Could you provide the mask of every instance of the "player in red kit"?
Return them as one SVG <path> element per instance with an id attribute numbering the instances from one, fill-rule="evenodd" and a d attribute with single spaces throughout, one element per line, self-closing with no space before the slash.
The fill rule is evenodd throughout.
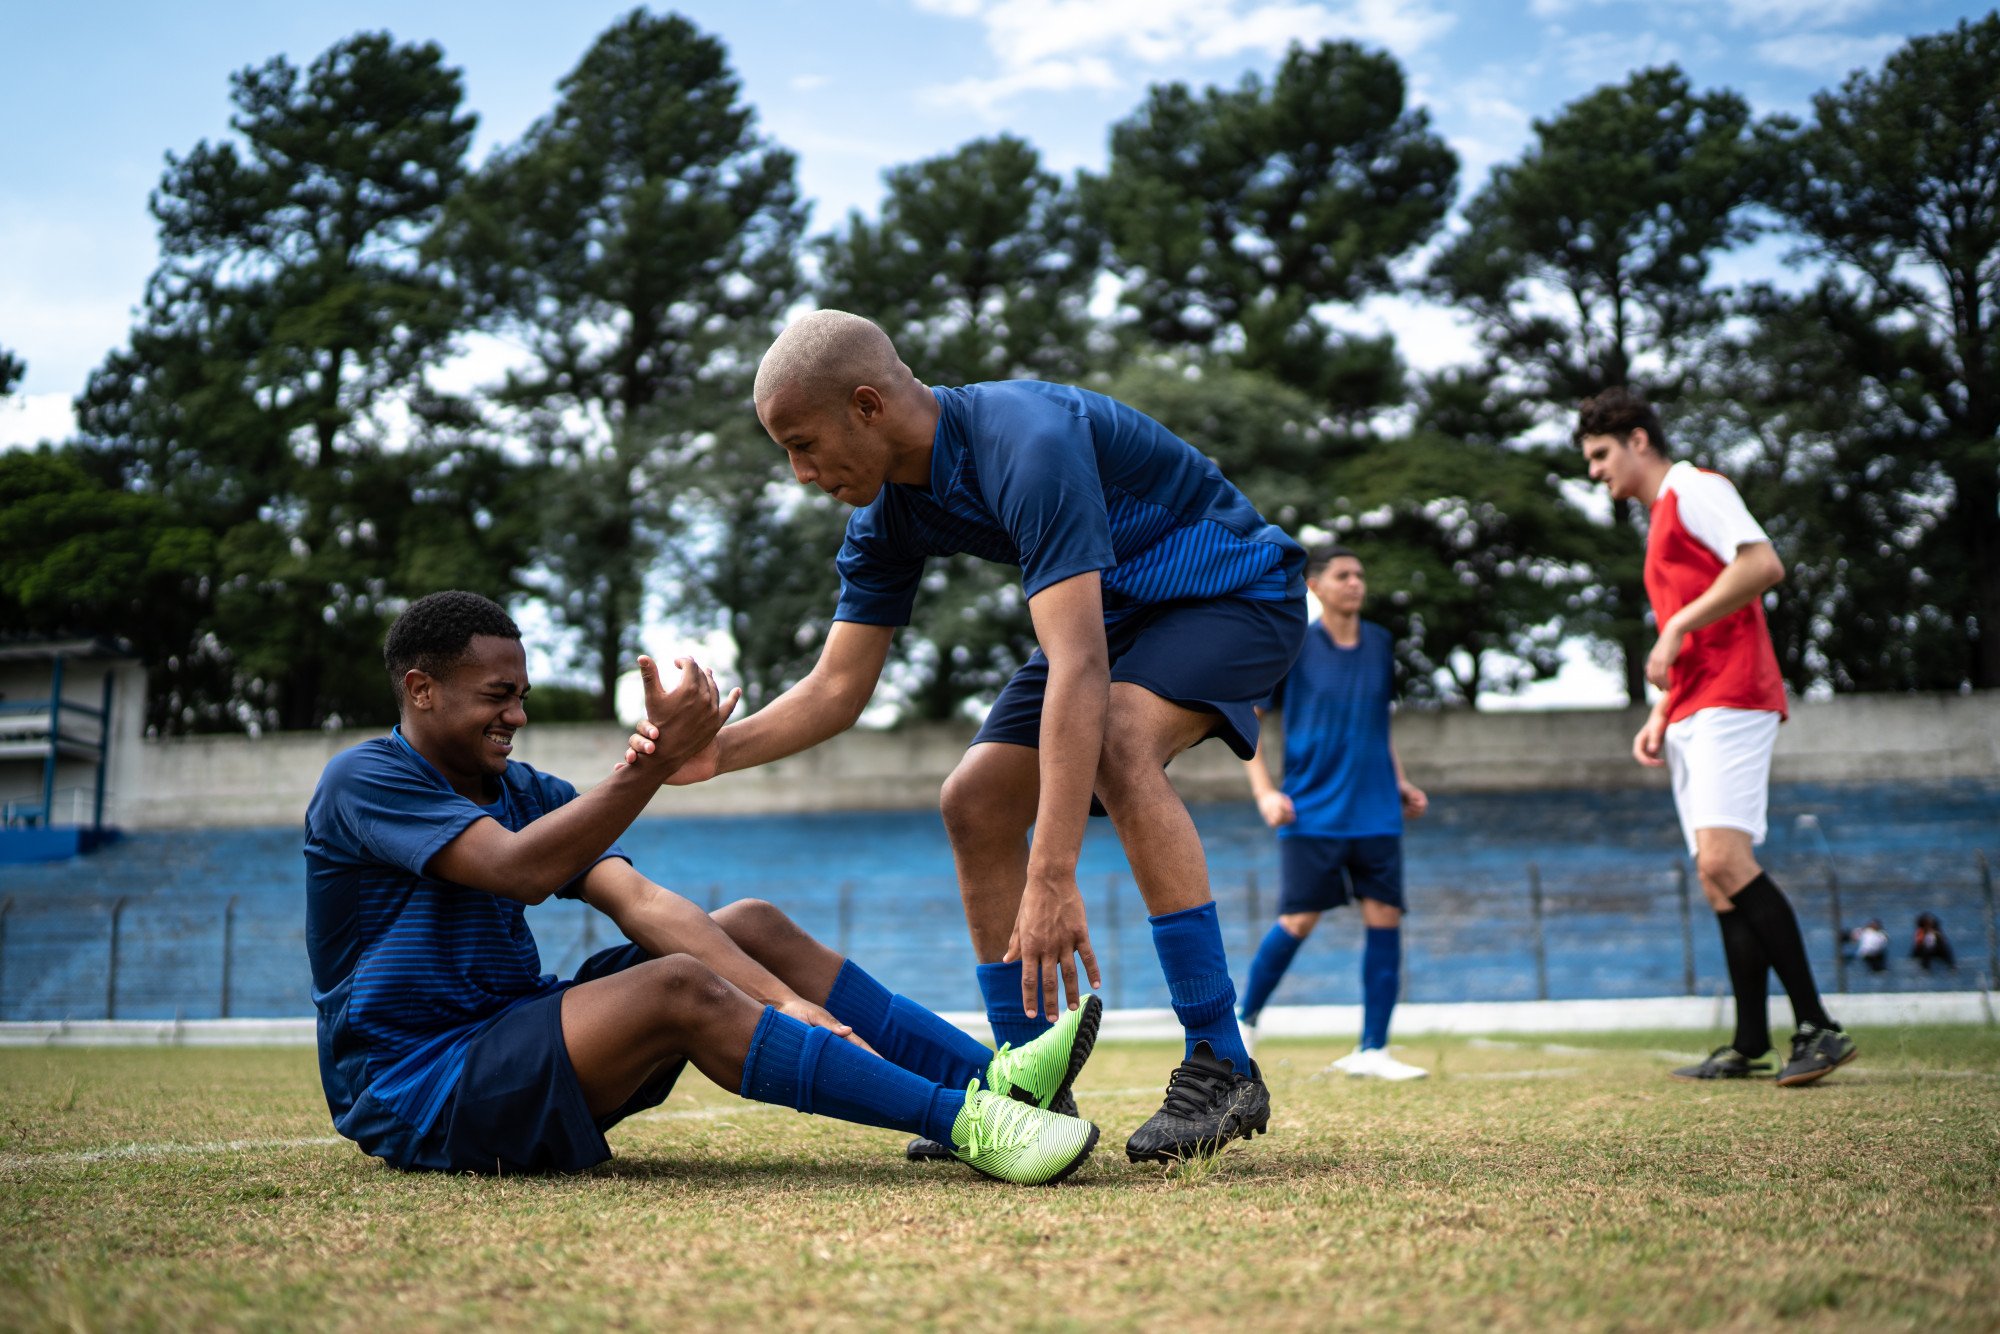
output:
<path id="1" fill-rule="evenodd" d="M 1634 740 L 1632 753 L 1639 764 L 1669 768 L 1678 815 L 1707 900 L 1716 913 L 1738 1010 L 1733 1041 L 1675 1076 L 1700 1080 L 1750 1077 L 1771 1045 L 1766 1010 L 1767 975 L 1774 969 L 1789 996 L 1798 1026 L 1776 1082 L 1788 1086 L 1813 1082 L 1855 1057 L 1857 1047 L 1824 1010 L 1791 904 L 1756 860 L 1754 849 L 1765 838 L 1768 777 L 1778 727 L 1787 714 L 1785 691 L 1760 599 L 1785 576 L 1770 540 L 1726 477 L 1671 458 L 1657 412 L 1638 392 L 1618 386 L 1583 402 L 1574 434 L 1594 480 L 1605 483 L 1613 500 L 1636 499 L 1650 510 L 1643 577 L 1660 635 L 1646 662 L 1647 679 L 1664 692 Z"/>

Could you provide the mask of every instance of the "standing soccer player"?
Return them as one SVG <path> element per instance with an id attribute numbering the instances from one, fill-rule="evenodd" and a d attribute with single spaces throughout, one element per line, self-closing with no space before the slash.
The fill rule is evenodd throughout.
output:
<path id="1" fill-rule="evenodd" d="M 1424 814 L 1428 797 L 1406 778 L 1389 736 L 1394 672 L 1389 631 L 1360 617 L 1367 590 L 1363 563 L 1354 551 L 1335 545 L 1314 552 L 1306 568 L 1309 585 L 1323 607 L 1321 622 L 1309 628 L 1300 654 L 1272 702 L 1283 718 L 1285 783 L 1282 791 L 1271 779 L 1260 749 L 1244 765 L 1261 815 L 1278 833 L 1283 874 L 1277 922 L 1267 932 L 1252 962 L 1240 1015 L 1251 1029 L 1302 943 L 1327 911 L 1357 899 L 1366 932 L 1362 962 L 1364 1024 L 1358 1048 L 1332 1066 L 1352 1076 L 1402 1081 L 1423 1077 L 1427 1071 L 1392 1058 L 1387 1049 L 1389 1023 L 1400 985 L 1403 896 L 1402 819 Z"/>
<path id="2" fill-rule="evenodd" d="M 1076 960 L 1099 985 L 1075 868 L 1094 796 L 1110 816 L 1150 913 L 1153 941 L 1187 1042 L 1162 1108 L 1127 1141 L 1132 1160 L 1170 1160 L 1207 1152 L 1266 1128 L 1269 1094 L 1239 1035 L 1230 976 L 1201 843 L 1190 815 L 1162 771 L 1173 756 L 1215 734 L 1246 758 L 1256 746 L 1256 708 L 1288 670 L 1304 635 L 1303 550 L 1256 511 L 1205 456 L 1138 411 L 1089 390 L 1022 380 L 933 390 L 917 380 L 881 329 L 857 315 L 819 310 L 789 325 L 761 362 L 754 391 L 760 423 L 788 455 L 796 477 L 855 507 L 837 563 L 843 586 L 823 652 L 808 677 L 755 715 L 722 731 L 712 747 L 671 781 L 687 782 L 768 762 L 827 740 L 856 722 L 880 679 L 895 628 L 908 623 L 927 558 L 963 552 L 1018 567 L 1040 648 L 1006 686 L 940 797 L 995 1039 L 1018 1044 L 1036 1037 L 1058 1013 L 1058 978 L 1072 1007 L 1081 999 Z"/>
<path id="3" fill-rule="evenodd" d="M 1727 478 L 1670 458 L 1658 414 L 1637 392 L 1619 386 L 1582 402 L 1574 434 L 1594 480 L 1605 483 L 1613 500 L 1636 499 L 1650 509 L 1643 576 L 1660 635 L 1646 662 L 1647 679 L 1664 692 L 1632 743 L 1639 764 L 1669 767 L 1677 811 L 1705 896 L 1717 915 L 1736 1003 L 1736 1029 L 1731 1043 L 1674 1075 L 1689 1079 L 1745 1078 L 1771 1046 L 1766 1011 L 1767 973 L 1775 970 L 1790 999 L 1798 1026 L 1776 1082 L 1788 1086 L 1815 1081 L 1856 1056 L 1856 1046 L 1823 1008 L 1794 911 L 1753 853 L 1765 837 L 1769 768 L 1778 728 L 1788 709 L 1761 601 L 1762 594 L 1782 580 L 1785 571 L 1768 538 Z"/>

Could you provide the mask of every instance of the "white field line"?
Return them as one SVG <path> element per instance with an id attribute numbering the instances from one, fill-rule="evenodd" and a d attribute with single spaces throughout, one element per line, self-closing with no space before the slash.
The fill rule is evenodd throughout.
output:
<path id="1" fill-rule="evenodd" d="M 1453 1072 L 1445 1076 L 1448 1080 L 1519 1080 L 1565 1078 L 1585 1073 L 1583 1067 L 1550 1067 L 1505 1071 Z"/>
<path id="2" fill-rule="evenodd" d="M 13 1170 L 53 1165 L 72 1165 L 124 1159 L 234 1153 L 340 1145 L 348 1142 L 337 1136 L 285 1139 L 239 1140 L 203 1143 L 130 1144 L 107 1148 L 79 1151 L 0 1155 L 0 1170 Z"/>

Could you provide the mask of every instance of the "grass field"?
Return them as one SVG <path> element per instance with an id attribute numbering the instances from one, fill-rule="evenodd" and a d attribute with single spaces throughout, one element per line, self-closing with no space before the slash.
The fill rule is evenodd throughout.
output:
<path id="1" fill-rule="evenodd" d="M 1164 1172 L 1125 1163 L 1122 1138 L 1151 1111 L 1177 1049 L 1160 1043 L 1100 1047 L 1078 1090 L 1105 1133 L 1098 1153 L 1069 1186 L 1035 1191 L 987 1182 L 954 1165 L 906 1165 L 899 1137 L 736 1101 L 692 1074 L 666 1106 L 613 1132 L 615 1161 L 581 1178 L 505 1180 L 400 1176 L 332 1141 L 310 1050 L 0 1050 L 0 1329 L 596 1327 L 1052 1328 L 1733 1327 L 2000 1328 L 2000 1036 L 1990 1029 L 1861 1030 L 1862 1060 L 1810 1089 L 1679 1084 L 1662 1077 L 1672 1054 L 1706 1045 L 1690 1033 L 1493 1042 L 1416 1039 L 1397 1048 L 1436 1077 L 1399 1087 L 1319 1077 L 1337 1045 L 1269 1042 L 1261 1054 L 1275 1095 L 1271 1135 L 1199 1169 Z"/>

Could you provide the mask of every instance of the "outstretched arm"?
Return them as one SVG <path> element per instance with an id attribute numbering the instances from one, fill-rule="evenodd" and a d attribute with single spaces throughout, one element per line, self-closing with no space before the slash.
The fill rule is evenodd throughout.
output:
<path id="1" fill-rule="evenodd" d="M 1103 624 L 1100 575 L 1093 570 L 1050 586 L 1030 598 L 1029 607 L 1039 643 L 1050 664 L 1038 737 L 1040 790 L 1026 885 L 1007 959 L 1023 960 L 1024 1008 L 1055 1018 L 1058 972 L 1072 1008 L 1082 1000 L 1074 959 L 1081 954 L 1092 988 L 1102 985 L 1090 942 L 1076 870 L 1099 762 L 1110 695 L 1108 651 Z M 1039 994 L 1031 994 L 1039 977 Z"/>
<path id="2" fill-rule="evenodd" d="M 818 661 L 806 678 L 753 715 L 720 731 L 709 745 L 677 766 L 667 782 L 682 785 L 704 781 L 718 774 L 755 767 L 808 749 L 851 727 L 867 705 L 882 674 L 895 627 L 834 621 Z M 643 726 L 632 739 L 626 754 L 627 763 L 655 752 L 650 730 Z"/>
<path id="3" fill-rule="evenodd" d="M 664 688 L 652 659 L 641 656 L 639 665 L 646 692 L 646 712 L 658 737 L 655 754 L 641 764 L 626 764 L 573 800 L 512 832 L 491 817 L 476 821 L 436 853 L 425 866 L 427 875 L 532 904 L 541 902 L 593 864 L 641 812 L 668 773 L 709 745 L 740 698 L 740 690 L 721 697 L 711 675 L 691 659 L 676 659 L 683 673 L 672 691 Z"/>

